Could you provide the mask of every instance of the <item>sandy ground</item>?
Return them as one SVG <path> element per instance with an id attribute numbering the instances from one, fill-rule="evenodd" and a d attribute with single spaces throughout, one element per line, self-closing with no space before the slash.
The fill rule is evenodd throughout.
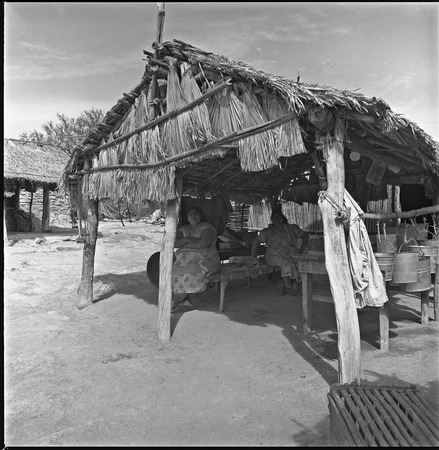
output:
<path id="1" fill-rule="evenodd" d="M 254 279 L 251 289 L 244 280 L 234 280 L 227 288 L 224 312 L 218 313 L 219 293 L 213 288 L 193 297 L 194 310 L 172 315 L 172 340 L 164 345 L 156 339 L 158 289 L 148 281 L 145 268 L 149 256 L 160 249 L 163 228 L 140 222 L 100 222 L 95 269 L 95 304 L 81 311 L 76 306 L 82 262 L 82 244 L 76 242 L 77 230 L 57 229 L 45 234 L 9 234 L 10 244 L 4 248 L 5 267 L 4 271 L 5 445 L 18 446 L 331 446 L 327 395 L 330 385 L 337 382 L 337 333 L 333 304 L 325 302 L 313 302 L 314 333 L 306 337 L 301 334 L 302 297 L 278 296 L 275 282 L 262 277 Z M 390 347 L 386 353 L 379 349 L 378 311 L 373 308 L 359 312 L 362 343 L 362 379 L 372 383 L 403 386 L 414 384 L 431 406 L 438 411 L 438 323 L 434 321 L 431 304 L 429 326 L 420 325 L 420 296 L 394 291 L 391 296 Z M 323 276 L 315 280 L 317 291 L 329 293 L 327 278 Z"/>

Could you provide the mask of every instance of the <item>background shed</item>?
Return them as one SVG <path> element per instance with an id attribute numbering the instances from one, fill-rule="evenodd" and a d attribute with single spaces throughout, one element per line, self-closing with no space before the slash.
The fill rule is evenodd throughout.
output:
<path id="1" fill-rule="evenodd" d="M 4 145 L 4 219 L 6 231 L 31 231 L 32 224 L 30 220 L 32 216 L 33 198 L 38 189 L 42 189 L 43 193 L 42 220 L 42 231 L 50 230 L 49 226 L 50 218 L 50 210 L 49 193 L 58 189 L 65 166 L 68 160 L 68 156 L 58 149 L 51 146 L 32 143 L 25 143 L 14 140 L 5 140 Z M 22 211 L 20 204 L 20 197 L 21 189 L 30 192 L 29 211 Z"/>

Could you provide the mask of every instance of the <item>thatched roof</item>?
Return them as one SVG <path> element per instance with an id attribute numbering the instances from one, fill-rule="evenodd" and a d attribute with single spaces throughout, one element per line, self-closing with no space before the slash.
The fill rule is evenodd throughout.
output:
<path id="1" fill-rule="evenodd" d="M 377 160 L 388 164 L 381 183 L 398 184 L 423 179 L 433 192 L 438 190 L 439 160 L 439 144 L 414 123 L 395 113 L 382 99 L 367 98 L 360 93 L 304 83 L 265 73 L 249 66 L 202 50 L 178 40 L 153 45 L 155 54 L 145 51 L 148 60 L 142 80 L 133 90 L 123 96 L 98 125 L 75 150 L 66 168 L 65 182 L 70 175 L 89 173 L 88 188 L 91 198 L 124 198 L 136 203 L 147 200 L 166 201 L 175 197 L 175 174 L 183 175 L 183 194 L 208 196 L 221 192 L 228 194 L 230 198 L 250 203 L 287 191 L 292 182 L 305 179 L 312 185 L 318 185 L 315 175 L 316 141 L 333 128 L 336 118 L 342 119 L 346 125 L 345 154 L 346 186 L 362 186 L 372 161 Z M 351 151 L 361 154 L 361 162 L 350 158 Z M 202 96 L 203 103 L 190 103 Z M 91 169 L 83 165 L 87 159 Z"/>
<path id="2" fill-rule="evenodd" d="M 36 187 L 41 187 L 46 186 L 53 190 L 59 184 L 69 157 L 60 150 L 50 146 L 42 145 L 38 145 L 34 143 L 24 143 L 14 140 L 6 140 L 4 143 L 4 179 L 17 181 L 23 184 L 27 182 L 31 183 Z"/>

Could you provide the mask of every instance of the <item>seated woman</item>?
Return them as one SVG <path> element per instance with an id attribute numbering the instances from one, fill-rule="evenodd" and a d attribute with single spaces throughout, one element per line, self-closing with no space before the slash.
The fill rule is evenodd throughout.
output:
<path id="1" fill-rule="evenodd" d="M 252 248 L 252 257 L 257 258 L 258 247 L 261 242 L 265 242 L 267 246 L 265 258 L 268 265 L 273 265 L 281 267 L 280 293 L 283 295 L 287 289 L 293 295 L 297 295 L 297 281 L 300 280 L 297 264 L 291 257 L 304 252 L 308 244 L 309 239 L 309 235 L 296 224 L 289 224 L 286 218 L 281 211 L 274 211 L 271 216 L 272 223 L 266 228 L 261 230 L 257 238 L 253 241 Z M 298 239 L 302 239 L 302 243 L 299 249 L 298 245 Z"/>
<path id="2" fill-rule="evenodd" d="M 215 245 L 217 234 L 216 230 L 211 224 L 206 221 L 203 211 L 198 206 L 192 206 L 188 212 L 188 224 L 182 225 L 177 231 L 175 246 L 176 248 L 173 268 L 172 285 L 173 296 L 172 305 L 174 310 L 179 304 L 184 302 L 184 306 L 191 306 L 189 295 L 191 293 L 197 293 L 206 290 L 207 284 L 206 276 L 220 269 L 221 261 Z"/>

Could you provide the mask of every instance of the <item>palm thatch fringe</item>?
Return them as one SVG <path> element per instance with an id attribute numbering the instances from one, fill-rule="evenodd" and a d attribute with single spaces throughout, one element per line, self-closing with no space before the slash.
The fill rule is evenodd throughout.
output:
<path id="1" fill-rule="evenodd" d="M 92 174 L 94 175 L 88 178 L 88 192 L 91 198 L 96 198 L 99 196 L 99 192 L 101 183 L 101 176 L 97 177 L 93 176 L 98 174 L 102 175 L 102 173 L 98 172 Z M 100 165 L 100 161 L 96 155 L 92 160 L 91 168 L 99 167 Z M 105 154 L 104 159 L 106 156 Z"/>
<path id="2" fill-rule="evenodd" d="M 213 136 L 217 138 L 231 134 L 244 128 L 242 114 L 242 103 L 234 93 L 231 88 L 226 88 L 211 98 L 208 104 L 209 115 L 212 129 Z"/>
<path id="3" fill-rule="evenodd" d="M 132 157 L 135 155 L 137 143 L 137 135 L 134 135 L 126 140 L 119 143 L 116 148 L 114 147 L 110 148 L 111 151 L 117 149 L 117 159 L 122 162 L 127 163 L 135 163 L 135 158 Z M 122 135 L 124 135 L 132 131 L 136 128 L 136 109 L 134 105 L 130 108 L 130 112 L 123 123 L 118 132 L 114 137 L 116 138 Z"/>
<path id="4" fill-rule="evenodd" d="M 161 142 L 165 153 L 168 157 L 183 153 L 189 150 L 196 148 L 195 137 L 194 138 L 195 131 L 191 117 L 190 111 L 186 111 L 176 116 L 171 118 L 163 124 L 162 129 Z M 175 65 L 171 64 L 169 71 L 166 98 L 167 106 L 167 110 L 170 111 L 186 105 L 188 103 L 184 97 L 182 92 L 178 75 Z"/>
<path id="5" fill-rule="evenodd" d="M 220 158 L 224 158 L 230 149 L 228 148 L 221 148 L 215 147 L 217 148 L 209 148 L 205 150 L 201 153 L 196 153 L 180 160 L 178 166 L 182 168 L 189 166 L 196 162 L 203 161 L 206 157 L 211 158 L 216 157 Z"/>
<path id="6" fill-rule="evenodd" d="M 299 125 L 299 120 L 295 118 L 288 122 L 283 124 L 274 130 L 276 132 L 276 141 L 277 157 L 288 157 L 307 152 L 302 137 L 302 131 Z M 284 116 L 290 111 L 285 101 L 279 98 L 276 94 L 266 92 L 263 98 L 265 111 L 269 120 L 273 120 Z"/>
<path id="7" fill-rule="evenodd" d="M 151 201 L 167 201 L 175 198 L 175 188 L 174 184 L 175 174 L 175 169 L 172 165 L 167 167 L 151 170 L 110 170 L 103 172 L 92 172 L 89 176 L 88 190 L 91 199 L 99 200 L 104 199 L 109 199 L 115 203 L 122 200 L 135 204 L 141 204 L 147 199 Z"/>
<path id="8" fill-rule="evenodd" d="M 307 231 L 320 231 L 323 229 L 323 225 L 321 213 L 319 206 L 316 204 L 304 202 L 301 205 L 294 202 L 281 200 L 281 208 L 283 213 L 288 220 L 289 223 L 296 223 L 303 229 Z"/>
<path id="9" fill-rule="evenodd" d="M 139 145 L 138 150 L 139 163 L 152 163 L 164 160 L 165 156 L 161 145 L 160 132 L 159 126 L 158 125 L 142 132 L 138 136 L 138 141 Z M 148 106 L 152 100 L 152 83 L 150 83 L 147 95 L 144 90 L 139 97 L 138 109 L 136 112 L 136 124 L 138 128 L 148 123 L 154 119 L 150 114 Z"/>
<path id="10" fill-rule="evenodd" d="M 256 171 L 268 169 L 277 165 L 278 161 L 277 155 L 273 150 L 276 146 L 275 135 L 272 129 L 262 133 L 249 136 L 239 141 L 239 153 L 241 168 L 245 171 Z M 243 94 L 243 127 L 247 128 L 268 122 L 266 115 L 254 94 L 246 89 Z"/>
<path id="11" fill-rule="evenodd" d="M 249 215 L 249 228 L 256 229 L 262 229 L 268 226 L 271 222 L 271 216 L 272 210 L 270 202 L 265 200 L 255 203 L 250 206 Z"/>
<path id="12" fill-rule="evenodd" d="M 194 136 L 197 147 L 202 145 L 213 138 L 212 137 L 211 125 L 208 111 L 205 101 L 193 108 L 190 112 L 194 129 Z M 182 76 L 181 87 L 183 94 L 187 102 L 192 102 L 201 97 L 202 94 L 194 77 L 191 69 L 187 69 Z"/>

